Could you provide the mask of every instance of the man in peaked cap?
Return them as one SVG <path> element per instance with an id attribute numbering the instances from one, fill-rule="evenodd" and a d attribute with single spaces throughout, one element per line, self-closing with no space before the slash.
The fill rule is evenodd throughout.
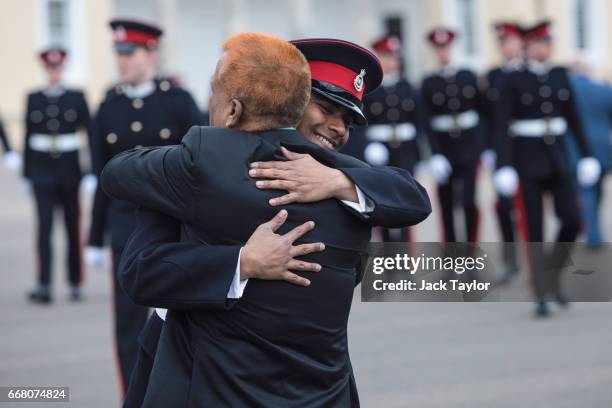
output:
<path id="1" fill-rule="evenodd" d="M 533 245 L 528 251 L 536 302 L 535 316 L 542 317 L 549 315 L 547 301 L 551 298 L 563 306 L 568 303 L 560 288 L 560 275 L 561 267 L 567 258 L 567 243 L 574 242 L 581 226 L 570 161 L 564 143 L 569 128 L 573 132 L 582 158 L 578 162 L 577 170 L 578 182 L 587 188 L 597 182 L 600 172 L 599 162 L 592 156 L 584 134 L 566 68 L 553 66 L 550 62 L 553 40 L 550 21 L 542 21 L 526 29 L 523 35 L 527 60 L 522 68 L 513 72 L 508 76 L 501 103 L 497 140 L 498 169 L 493 177 L 499 191 L 505 191 L 510 195 L 516 194 L 519 179 L 521 196 L 517 200 L 517 206 L 526 223 L 522 229 L 527 232 L 526 242 L 543 243 L 543 214 L 542 197 L 547 192 L 553 195 L 556 214 L 561 223 L 556 242 L 566 244 L 556 245 L 551 253 L 545 252 L 541 245 Z"/>
<path id="2" fill-rule="evenodd" d="M 376 40 L 371 46 L 380 60 L 384 75 L 382 85 L 365 97 L 365 109 L 368 120 L 368 126 L 363 131 L 365 138 L 365 144 L 362 155 L 367 162 L 376 166 L 388 165 L 401 168 L 413 172 L 414 168 L 420 157 L 417 142 L 417 138 L 420 132 L 418 116 L 418 106 L 419 98 L 415 89 L 401 74 L 401 44 L 400 39 L 394 36 L 389 35 Z M 409 241 L 408 228 L 399 229 L 383 229 L 383 238 L 384 242 L 397 241 Z"/>
<path id="3" fill-rule="evenodd" d="M 52 263 L 51 238 L 54 208 L 59 205 L 63 209 L 68 241 L 67 267 L 71 301 L 81 300 L 82 271 L 80 233 L 79 188 L 82 176 L 79 160 L 79 151 L 82 143 L 78 130 L 86 130 L 91 138 L 92 134 L 90 114 L 84 95 L 80 90 L 66 89 L 62 82 L 63 68 L 68 53 L 62 48 L 48 48 L 39 53 L 39 57 L 44 67 L 48 82 L 46 88 L 28 94 L 26 112 L 23 176 L 27 185 L 33 188 L 37 214 L 37 233 L 38 285 L 29 295 L 30 300 L 37 303 L 47 304 L 52 301 L 51 288 L 51 271 Z"/>
<path id="4" fill-rule="evenodd" d="M 431 171 L 438 186 L 439 199 L 442 212 L 443 242 L 457 242 L 454 221 L 454 208 L 460 196 L 466 228 L 465 241 L 472 242 L 477 241 L 478 223 L 478 210 L 475 203 L 475 192 L 477 164 L 482 145 L 482 139 L 480 113 L 482 103 L 476 75 L 470 70 L 458 68 L 451 63 L 452 45 L 456 36 L 455 32 L 447 28 L 439 28 L 431 31 L 427 36 L 427 40 L 434 50 L 439 68 L 423 80 L 421 92 L 426 130 L 432 153 L 429 164 Z"/>
<path id="5" fill-rule="evenodd" d="M 481 156 L 481 161 L 489 168 L 495 168 L 495 138 L 496 132 L 494 128 L 501 106 L 501 93 L 505 87 L 505 83 L 510 73 L 522 68 L 524 56 L 523 49 L 522 29 L 516 22 L 504 21 L 493 25 L 499 52 L 502 58 L 502 63 L 487 73 L 483 91 L 488 102 L 485 106 L 488 114 L 486 120 L 487 129 L 485 150 Z M 503 280 L 507 281 L 515 275 L 518 270 L 516 248 L 514 244 L 515 240 L 515 230 L 512 213 L 513 209 L 513 199 L 507 195 L 505 191 L 497 191 L 498 196 L 495 208 L 499 226 L 503 241 L 508 244 L 504 246 L 503 260 L 505 265 Z"/>
<path id="6" fill-rule="evenodd" d="M 312 75 L 312 98 L 298 128 L 309 140 L 325 149 L 340 148 L 346 141 L 349 126 L 354 121 L 360 123 L 364 121 L 360 100 L 363 93 L 375 87 L 380 78 L 376 60 L 369 52 L 353 44 L 338 40 L 314 39 L 293 42 L 309 59 Z M 215 302 L 205 299 L 201 290 L 196 293 L 188 288 L 180 293 L 172 289 L 181 278 L 175 272 L 191 265 L 212 266 L 214 247 L 207 247 L 195 242 L 171 243 L 179 239 L 176 228 L 172 227 L 173 221 L 147 211 L 130 244 L 122 263 L 122 270 L 126 286 L 135 289 L 131 294 L 153 304 L 179 309 L 193 309 L 205 307 L 214 307 L 215 303 L 225 304 L 230 296 L 226 289 L 222 289 Z M 408 174 L 400 175 L 400 169 L 372 169 L 357 171 L 342 169 L 355 182 L 350 189 L 358 191 L 363 182 L 364 188 L 359 197 L 360 203 L 367 194 L 371 206 L 378 210 L 359 210 L 345 200 L 343 204 L 363 222 L 389 222 L 393 218 L 398 223 L 410 224 L 420 221 L 429 211 L 429 202 L 421 187 L 417 185 Z M 333 169 L 327 167 L 330 177 L 320 177 L 319 183 L 306 182 L 314 192 L 301 191 L 303 198 L 290 197 L 280 202 L 290 203 L 294 200 L 304 202 L 318 201 L 327 198 L 341 198 L 340 192 L 346 188 L 338 188 Z M 284 263 L 280 269 L 273 261 L 272 257 L 260 246 L 258 257 L 262 275 L 255 273 L 250 278 L 263 278 L 266 271 L 288 268 Z M 157 293 L 146 289 L 136 274 L 137 270 L 148 270 L 166 284 L 157 284 Z M 259 251 L 245 248 L 237 264 L 236 255 L 228 256 L 227 268 L 229 277 L 240 271 L 244 261 L 252 257 L 249 253 Z M 296 162 L 310 160 L 312 164 L 299 168 L 307 173 L 318 166 L 317 172 L 321 173 L 321 166 L 309 155 L 300 155 L 284 151 L 285 157 Z M 407 210 L 402 214 L 391 208 L 386 208 L 385 201 L 393 199 L 387 190 L 402 191 L 403 198 L 392 207 L 403 207 Z M 269 242 L 259 227 L 249 240 L 251 246 L 258 241 Z M 281 163 L 262 162 L 255 169 L 265 171 L 271 170 Z M 219 280 L 224 280 L 217 256 L 217 267 L 212 269 Z M 171 249 L 173 253 L 173 266 L 162 261 Z M 423 208 L 409 216 L 409 206 Z M 356 394 L 351 395 L 352 406 L 358 406 Z M 272 276 L 268 273 L 267 279 L 287 279 L 282 276 Z M 169 304 L 167 299 L 174 299 L 175 304 Z M 194 303 L 195 296 L 202 304 Z M 373 72 L 369 79 L 367 71 Z M 351 394 L 356 391 L 352 385 Z M 133 388 L 131 383 L 129 397 Z M 147 337 L 153 332 L 148 330 Z M 381 184 L 386 179 L 387 185 Z"/>
<path id="7" fill-rule="evenodd" d="M 205 123 L 205 118 L 187 91 L 174 85 L 169 80 L 157 77 L 158 51 L 162 30 L 154 25 L 132 20 L 118 19 L 109 22 L 113 32 L 113 47 L 116 53 L 117 65 L 121 82 L 108 91 L 98 110 L 95 123 L 96 129 L 93 145 L 93 161 L 97 175 L 111 158 L 120 152 L 137 147 L 177 144 L 191 126 Z M 135 226 L 135 206 L 127 202 L 110 198 L 98 187 L 94 201 L 90 234 L 86 257 L 90 265 L 102 265 L 105 254 L 102 248 L 108 231 L 110 236 L 113 264 L 115 335 L 118 357 L 121 389 L 125 391 L 137 354 L 137 337 L 148 316 L 148 308 L 134 304 L 118 283 L 117 272 L 122 251 Z"/>

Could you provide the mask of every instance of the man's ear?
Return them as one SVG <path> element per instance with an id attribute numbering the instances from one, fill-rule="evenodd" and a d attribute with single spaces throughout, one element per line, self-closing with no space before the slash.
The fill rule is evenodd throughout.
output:
<path id="1" fill-rule="evenodd" d="M 237 127 L 241 120 L 243 115 L 243 106 L 241 102 L 237 99 L 230 99 L 229 115 L 226 119 L 226 128 L 232 128 Z"/>

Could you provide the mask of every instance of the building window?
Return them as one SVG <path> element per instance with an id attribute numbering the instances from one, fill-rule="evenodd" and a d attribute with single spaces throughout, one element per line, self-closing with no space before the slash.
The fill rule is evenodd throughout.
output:
<path id="1" fill-rule="evenodd" d="M 476 36 L 475 31 L 477 23 L 475 20 L 475 0 L 457 0 L 459 23 L 460 23 L 462 39 L 463 53 L 469 56 L 473 56 L 476 52 Z"/>
<path id="2" fill-rule="evenodd" d="M 65 0 L 49 0 L 47 4 L 48 12 L 47 14 L 48 18 L 46 23 L 48 27 L 49 43 L 50 45 L 59 46 L 66 46 L 68 30 L 68 8 Z"/>
<path id="3" fill-rule="evenodd" d="M 589 48 L 590 44 L 588 25 L 589 15 L 590 11 L 589 9 L 590 5 L 588 0 L 576 0 L 575 7 L 575 12 L 574 14 L 576 19 L 575 23 L 576 33 L 576 44 L 577 48 L 581 50 L 585 50 Z"/>

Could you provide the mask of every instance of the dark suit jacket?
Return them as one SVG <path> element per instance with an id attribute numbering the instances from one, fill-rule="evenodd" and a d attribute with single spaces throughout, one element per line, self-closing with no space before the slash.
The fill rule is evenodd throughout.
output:
<path id="1" fill-rule="evenodd" d="M 312 282 L 310 288 L 301 288 L 284 282 L 252 281 L 244 297 L 229 311 L 171 312 L 164 328 L 145 406 L 180 406 L 189 403 L 212 406 L 349 406 L 349 368 L 346 338 L 346 327 L 355 279 L 355 266 L 359 259 L 359 248 L 369 240 L 370 229 L 350 214 L 334 199 L 313 204 L 293 204 L 287 207 L 290 216 L 281 233 L 307 220 L 314 220 L 319 226 L 307 236 L 308 241 L 324 241 L 327 246 L 326 252 L 305 258 L 323 264 L 323 271 L 309 276 Z M 102 186 L 111 196 L 143 203 L 182 221 L 185 226 L 185 238 L 213 245 L 242 245 L 258 225 L 270 219 L 278 210 L 267 205 L 267 200 L 278 193 L 257 190 L 247 174 L 250 161 L 281 160 L 280 143 L 295 151 L 312 154 L 315 159 L 333 167 L 359 172 L 368 167 L 363 163 L 340 154 L 326 151 L 308 142 L 297 131 L 281 130 L 253 134 L 231 130 L 193 127 L 180 146 L 131 150 L 114 158 L 102 173 Z"/>
<path id="2" fill-rule="evenodd" d="M 154 211 L 143 208 L 138 211 L 137 226 L 125 248 L 119 269 L 119 280 L 124 289 L 134 302 L 149 306 L 163 307 L 179 310 L 220 308 L 229 307 L 236 301 L 226 297 L 229 286 L 236 271 L 240 246 L 207 246 L 198 241 L 181 241 L 181 224 L 175 219 Z M 149 362 L 139 368 L 145 371 L 133 373 L 124 406 L 138 406 L 142 404 L 162 327 L 160 318 L 154 313 L 139 336 L 139 342 L 143 352 L 140 358 L 147 358 Z M 404 183 L 405 187 L 398 190 L 403 195 L 397 206 L 407 201 L 414 207 L 421 199 L 424 217 L 430 210 L 430 203 L 423 189 L 408 173 L 375 167 L 354 176 L 359 183 L 377 186 L 392 178 L 398 183 Z M 390 212 L 388 218 L 400 217 L 397 222 L 415 222 L 411 219 L 406 219 L 406 213 L 384 208 L 379 213 Z M 359 407 L 358 393 L 353 378 L 351 378 L 351 407 Z M 375 202 L 381 200 L 377 197 L 385 191 L 365 191 Z M 364 178 L 379 178 L 379 183 L 362 182 Z M 376 221 L 376 217 L 367 217 L 364 222 Z"/>

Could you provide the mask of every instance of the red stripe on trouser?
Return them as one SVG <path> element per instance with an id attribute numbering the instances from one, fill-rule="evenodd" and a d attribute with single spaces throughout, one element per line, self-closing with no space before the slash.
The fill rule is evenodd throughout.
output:
<path id="1" fill-rule="evenodd" d="M 447 243 L 448 241 L 448 237 L 446 234 L 446 230 L 444 227 L 444 220 L 443 207 L 440 195 L 440 185 L 436 183 L 436 194 L 437 200 L 440 208 L 439 215 L 440 213 L 438 226 L 439 230 L 439 235 L 441 238 L 441 243 Z"/>
<path id="2" fill-rule="evenodd" d="M 111 256 L 110 268 L 111 272 L 110 274 L 111 280 L 111 289 L 112 317 L 113 315 L 112 324 L 112 328 L 111 332 L 113 333 L 113 352 L 119 385 L 120 396 L 122 401 L 125 399 L 126 390 L 124 387 L 124 381 L 119 358 L 119 353 L 117 345 L 117 337 L 115 334 L 116 321 L 115 323 L 116 316 L 115 301 L 114 268 L 114 264 Z"/>
<path id="3" fill-rule="evenodd" d="M 522 237 L 525 244 L 525 254 L 527 269 L 527 277 L 532 287 L 535 288 L 534 275 L 531 252 L 530 249 L 530 241 L 527 216 L 525 207 L 526 205 L 522 186 L 520 182 L 516 194 L 514 197 L 514 203 L 516 218 L 516 222 L 519 229 L 520 235 Z"/>

